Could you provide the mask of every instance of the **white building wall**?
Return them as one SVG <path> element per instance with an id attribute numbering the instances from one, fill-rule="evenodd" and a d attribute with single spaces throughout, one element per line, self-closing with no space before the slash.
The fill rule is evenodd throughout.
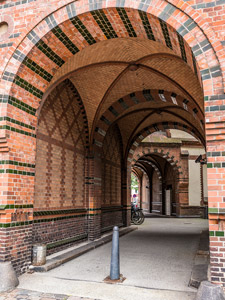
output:
<path id="1" fill-rule="evenodd" d="M 207 165 L 205 165 L 207 164 L 203 165 L 203 191 L 204 195 L 203 195 L 205 203 L 207 200 L 208 202 L 208 192 L 207 177 Z"/>
<path id="2" fill-rule="evenodd" d="M 200 175 L 201 177 L 200 170 L 200 163 L 195 163 L 195 160 L 189 160 L 189 205 L 192 206 L 200 206 L 201 198 L 201 184 Z M 205 150 L 204 148 L 200 148 L 182 147 L 182 150 L 186 150 L 188 151 L 190 156 L 195 155 L 197 156 L 201 154 L 205 154 Z M 207 168 L 207 166 L 205 171 L 205 164 L 203 167 L 203 177 L 204 193 L 208 194 L 207 193 L 207 175 L 206 177 Z"/>
<path id="3" fill-rule="evenodd" d="M 194 206 L 198 206 L 200 205 L 201 197 L 201 191 L 200 172 L 200 165 L 199 163 L 195 163 L 195 160 L 189 160 L 189 205 Z"/>

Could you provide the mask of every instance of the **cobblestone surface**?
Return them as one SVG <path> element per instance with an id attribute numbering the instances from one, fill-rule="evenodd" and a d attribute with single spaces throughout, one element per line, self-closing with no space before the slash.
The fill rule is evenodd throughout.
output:
<path id="1" fill-rule="evenodd" d="M 0 300 L 96 300 L 98 299 L 93 299 L 80 297 L 64 295 L 56 294 L 51 294 L 43 293 L 21 289 L 15 289 L 14 291 L 8 292 L 0 293 Z"/>

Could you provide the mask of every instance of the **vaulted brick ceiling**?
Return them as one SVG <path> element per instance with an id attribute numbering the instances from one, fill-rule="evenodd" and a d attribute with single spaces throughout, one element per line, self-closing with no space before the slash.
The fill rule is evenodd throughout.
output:
<path id="1" fill-rule="evenodd" d="M 67 21 L 54 29 L 46 37 L 46 43 L 50 41 L 52 46 L 57 46 L 56 37 L 61 41 L 61 53 L 57 51 L 58 59 L 57 64 L 61 65 L 59 56 L 64 63 L 54 73 L 49 86 L 49 92 L 62 80 L 69 78 L 76 88 L 82 100 L 87 115 L 91 144 L 99 127 L 102 133 L 107 130 L 102 120 L 111 119 L 110 114 L 114 115 L 110 122 L 118 122 L 123 138 L 124 150 L 127 143 L 144 128 L 158 122 L 178 122 L 188 125 L 198 131 L 203 141 L 204 137 L 204 129 L 202 125 L 204 118 L 204 105 L 200 74 L 190 48 L 180 35 L 171 27 L 161 20 L 142 12 L 131 9 L 105 9 L 76 17 Z M 150 102 L 141 91 L 149 91 L 150 95 L 153 95 L 154 101 Z M 156 107 L 165 110 L 160 114 L 155 112 L 148 116 Z M 128 104 L 130 94 L 135 96 L 130 98 L 136 105 Z M 139 92 L 139 98 L 136 103 L 137 94 Z M 75 55 L 71 55 L 71 51 L 75 51 Z M 145 101 L 139 100 L 145 97 Z"/>
<path id="2" fill-rule="evenodd" d="M 167 47 L 156 42 L 137 38 L 125 38 L 121 39 L 116 39 L 98 43 L 81 51 L 67 62 L 53 80 L 54 83 L 64 73 L 69 74 L 70 79 L 77 89 L 82 99 L 87 112 L 89 126 L 89 130 L 95 130 L 91 126 L 95 126 L 102 115 L 111 105 L 119 99 L 132 92 L 147 89 L 154 89 L 163 90 L 175 93 L 197 104 L 199 110 L 203 110 L 203 97 L 202 90 L 197 77 L 193 74 L 193 70 L 183 61 L 177 56 L 171 56 L 171 54 L 176 55 L 173 51 Z M 137 70 L 132 71 L 131 64 L 135 65 L 137 61 Z"/>
<path id="3" fill-rule="evenodd" d="M 86 110 L 90 132 L 93 132 L 100 119 L 109 108 L 115 106 L 119 99 L 138 91 L 147 90 L 153 90 L 166 92 L 171 94 L 174 93 L 183 99 L 187 99 L 192 107 L 188 112 L 183 109 L 183 105 L 180 109 L 171 103 L 164 103 L 159 98 L 157 103 L 140 103 L 134 107 L 128 106 L 126 112 L 123 112 L 124 116 L 131 111 L 138 111 L 138 116 L 133 115 L 119 120 L 120 129 L 123 137 L 124 147 L 128 141 L 131 134 L 137 134 L 137 131 L 158 121 L 182 121 L 193 125 L 203 134 L 199 121 L 204 120 L 203 113 L 203 96 L 201 87 L 197 77 L 193 74 L 193 70 L 177 56 L 166 56 L 171 50 L 164 46 L 152 41 L 127 38 L 125 39 L 117 39 L 99 43 L 92 46 L 80 52 L 70 60 L 73 68 L 77 67 L 78 69 L 70 73 L 69 77 L 80 94 Z M 164 116 L 157 114 L 149 118 L 141 125 L 142 120 L 150 113 L 149 108 L 161 107 L 168 110 L 171 114 L 164 114 Z M 198 120 L 194 119 L 192 113 L 192 109 L 197 109 L 199 115 Z M 130 121 L 135 127 L 139 124 L 136 130 L 131 130 Z M 146 113 L 140 113 L 140 109 L 145 109 Z M 160 50 L 160 54 L 155 55 L 156 51 Z M 140 55 L 144 48 L 143 56 Z M 97 53 L 97 59 L 93 54 Z M 106 55 L 109 50 L 110 56 Z M 153 50 L 154 56 L 150 55 Z M 135 65 L 136 61 L 141 62 Z M 93 60 L 89 57 L 93 55 Z M 70 65 L 68 63 L 67 72 Z M 101 59 L 100 52 L 103 54 Z M 107 47 L 109 43 L 111 47 Z"/>

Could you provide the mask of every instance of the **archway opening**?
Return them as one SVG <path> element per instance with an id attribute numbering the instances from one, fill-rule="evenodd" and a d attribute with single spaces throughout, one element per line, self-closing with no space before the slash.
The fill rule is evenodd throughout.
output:
<path id="1" fill-rule="evenodd" d="M 137 170 L 133 170 L 131 174 L 131 202 L 135 207 L 139 207 L 141 205 L 140 202 L 140 194 L 141 186 L 140 181 L 142 181 L 142 178 L 139 176 L 142 176 L 141 172 L 138 171 L 140 170 L 135 169 Z"/>
<path id="2" fill-rule="evenodd" d="M 30 194 L 34 195 L 31 217 L 34 241 L 47 243 L 48 253 L 55 252 L 86 239 L 93 240 L 100 238 L 102 234 L 112 229 L 114 225 L 121 226 L 130 226 L 131 184 L 131 172 L 141 176 L 139 192 L 140 206 L 154 214 L 180 217 L 200 216 L 206 196 L 201 192 L 201 198 L 196 206 L 195 194 L 189 191 L 189 160 L 194 169 L 193 156 L 198 154 L 188 153 L 188 149 L 180 149 L 179 154 L 169 155 L 169 150 L 162 151 L 156 144 L 162 144 L 166 141 L 143 140 L 148 137 L 159 137 L 156 132 L 171 140 L 172 130 L 182 130 L 195 137 L 195 142 L 205 147 L 204 83 L 214 77 L 212 86 L 221 89 L 221 71 L 214 61 L 208 63 L 209 53 L 202 53 L 201 60 L 193 51 L 193 45 L 189 38 L 183 38 L 182 31 L 172 22 L 165 20 L 147 12 L 132 8 L 107 8 L 77 14 L 73 3 L 66 8 L 68 16 L 59 21 L 57 15 L 46 18 L 40 26 L 46 29 L 45 34 L 39 28 L 39 24 L 24 40 L 24 44 L 28 43 L 26 57 L 23 51 L 23 46 L 19 47 L 13 55 L 13 59 L 21 63 L 15 74 L 6 70 L 3 79 L 10 83 L 10 102 L 20 119 L 19 123 L 6 118 L 6 122 L 13 122 L 12 139 L 15 132 L 26 135 L 26 140 L 19 140 L 19 148 L 27 154 L 29 163 L 26 168 L 36 168 L 35 183 L 25 180 L 21 185 L 22 193 L 29 186 Z M 182 160 L 186 160 L 186 169 L 178 162 Z M 213 51 L 207 43 L 206 47 L 214 57 Z M 26 128 L 26 134 L 20 127 Z M 178 150 L 178 141 L 174 147 Z M 27 124 L 23 122 L 24 116 Z"/>
<path id="3" fill-rule="evenodd" d="M 138 169 L 141 170 L 140 178 L 142 178 L 142 192 L 141 196 L 144 212 L 169 216 L 198 217 L 205 217 L 205 211 L 207 210 L 208 202 L 206 163 L 203 157 L 206 156 L 205 148 L 200 141 L 191 135 L 183 131 L 175 129 L 159 131 L 147 136 L 140 144 L 133 154 L 135 158 L 132 166 L 132 170 Z M 149 184 L 146 184 L 146 177 L 144 172 L 147 176 Z M 201 158 L 201 162 L 198 160 Z"/>

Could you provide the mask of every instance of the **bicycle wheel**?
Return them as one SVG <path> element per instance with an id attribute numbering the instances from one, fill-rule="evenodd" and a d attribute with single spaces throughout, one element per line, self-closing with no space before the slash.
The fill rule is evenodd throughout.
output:
<path id="1" fill-rule="evenodd" d="M 144 224 L 143 223 L 145 219 L 145 217 L 142 211 L 140 211 L 142 210 L 138 211 L 139 215 L 138 225 Z"/>
<path id="2" fill-rule="evenodd" d="M 136 211 L 134 211 L 133 213 L 132 211 L 131 220 L 135 225 L 139 225 L 139 223 L 140 217 L 138 212 Z"/>

